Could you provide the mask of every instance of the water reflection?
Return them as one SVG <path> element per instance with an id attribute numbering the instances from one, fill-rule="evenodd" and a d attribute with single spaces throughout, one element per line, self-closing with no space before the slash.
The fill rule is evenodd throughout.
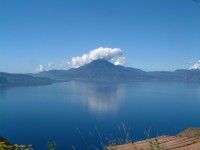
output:
<path id="1" fill-rule="evenodd" d="M 0 88 L 0 101 L 3 101 L 5 99 L 7 91 L 7 88 Z"/>
<path id="2" fill-rule="evenodd" d="M 200 88 L 198 86 L 197 93 L 198 101 L 200 104 Z"/>
<path id="3" fill-rule="evenodd" d="M 117 112 L 118 109 L 120 105 L 124 98 L 125 90 L 125 86 L 122 84 L 101 83 L 87 82 L 80 82 L 72 81 L 71 84 L 71 90 L 72 95 L 71 99 L 74 101 L 72 102 L 81 103 L 88 106 L 88 108 L 92 111 L 100 113 L 105 112 Z"/>

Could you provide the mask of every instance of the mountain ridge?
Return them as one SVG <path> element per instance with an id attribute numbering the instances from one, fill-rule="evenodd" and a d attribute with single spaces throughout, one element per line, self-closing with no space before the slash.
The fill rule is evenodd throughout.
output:
<path id="1" fill-rule="evenodd" d="M 46 85 L 58 82 L 74 80 L 95 81 L 104 81 L 108 82 L 129 81 L 172 81 L 195 82 L 200 82 L 200 70 L 196 69 L 197 70 L 178 69 L 174 71 L 151 71 L 147 72 L 140 69 L 130 67 L 126 67 L 119 65 L 115 65 L 111 63 L 104 59 L 99 59 L 78 68 L 73 68 L 66 70 L 56 70 L 44 71 L 39 73 L 33 74 L 14 74 L 10 73 L 0 72 L 0 87 L 26 86 Z"/>
<path id="2" fill-rule="evenodd" d="M 149 71 L 151 72 L 144 71 L 140 69 L 130 67 L 126 67 L 118 65 L 115 65 L 108 61 L 104 59 L 97 59 L 99 60 L 95 60 L 90 63 L 85 65 L 78 68 L 72 68 L 68 70 L 52 70 L 38 73 L 33 76 L 40 77 L 49 77 L 53 79 L 60 80 L 84 80 L 105 81 L 153 81 L 157 80 L 164 81 L 200 81 L 200 70 L 194 70 L 178 69 L 174 71 Z"/>
<path id="3" fill-rule="evenodd" d="M 46 85 L 54 83 L 55 81 L 49 78 L 43 77 L 34 77 L 30 75 L 26 74 L 14 74 L 10 73 L 0 72 L 0 87 L 5 87 L 22 86 L 31 86 L 42 85 Z"/>

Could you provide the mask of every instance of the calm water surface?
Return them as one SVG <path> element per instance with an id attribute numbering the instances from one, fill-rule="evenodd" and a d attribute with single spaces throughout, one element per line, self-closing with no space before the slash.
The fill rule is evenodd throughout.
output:
<path id="1" fill-rule="evenodd" d="M 124 134 L 121 123 L 123 123 L 129 132 L 132 139 L 137 140 L 145 138 L 144 131 L 150 130 L 150 136 L 162 135 L 165 134 L 174 135 L 189 127 L 200 127 L 200 83 L 150 82 L 114 83 L 74 82 L 67 82 L 65 83 L 57 83 L 49 86 L 23 87 L 0 89 L 0 134 L 9 139 L 12 143 L 27 144 L 32 143 L 36 150 L 45 150 L 47 141 L 56 141 L 58 150 L 68 150 L 72 149 L 72 145 L 77 149 L 94 149 L 93 146 L 101 148 L 101 141 L 97 132 L 99 132 L 104 140 L 103 143 L 108 143 L 106 139 L 110 140 L 117 137 L 124 138 Z"/>

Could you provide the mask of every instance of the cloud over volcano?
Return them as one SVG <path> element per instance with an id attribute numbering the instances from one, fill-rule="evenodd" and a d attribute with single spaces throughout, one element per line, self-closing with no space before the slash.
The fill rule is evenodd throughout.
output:
<path id="1" fill-rule="evenodd" d="M 125 58 L 122 50 L 118 48 L 107 48 L 99 47 L 99 48 L 92 50 L 88 53 L 84 54 L 81 56 L 77 56 L 72 58 L 71 63 L 71 64 L 73 68 L 77 68 L 81 66 L 85 65 L 95 60 L 100 59 L 105 59 L 111 62 L 116 65 L 122 65 L 126 64 L 126 58 Z"/>

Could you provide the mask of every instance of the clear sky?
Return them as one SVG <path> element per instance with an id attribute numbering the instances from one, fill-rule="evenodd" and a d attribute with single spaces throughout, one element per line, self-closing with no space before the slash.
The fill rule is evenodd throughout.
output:
<path id="1" fill-rule="evenodd" d="M 127 60 L 126 66 L 129 66 L 146 70 L 172 70 L 184 68 L 190 68 L 188 62 L 195 62 L 200 59 L 200 3 L 190 0 L 0 0 L 0 72 L 21 72 L 19 73 L 35 72 L 37 67 L 42 64 L 54 63 L 59 64 L 62 60 L 71 61 L 72 57 L 81 56 L 85 53 L 100 47 L 117 48 L 122 50 Z M 68 64 L 65 69 L 70 67 Z"/>

